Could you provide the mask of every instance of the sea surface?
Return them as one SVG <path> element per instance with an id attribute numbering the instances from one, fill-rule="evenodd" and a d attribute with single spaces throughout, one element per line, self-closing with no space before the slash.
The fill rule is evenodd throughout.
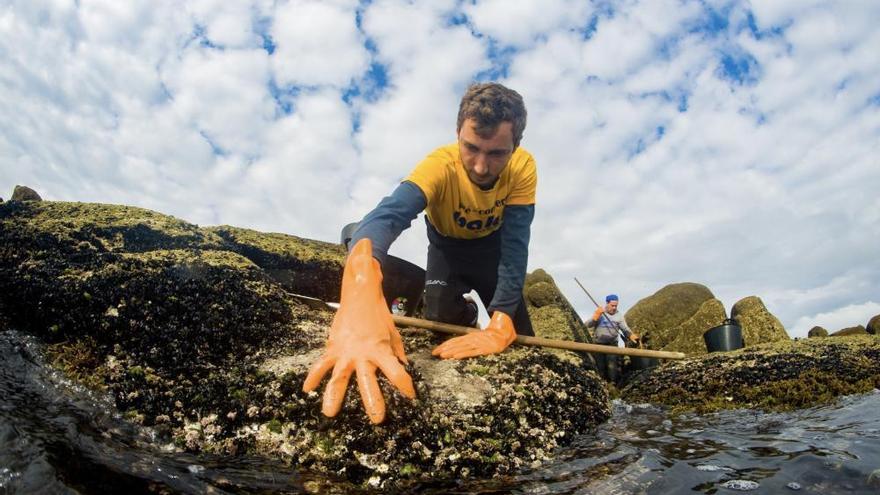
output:
<path id="1" fill-rule="evenodd" d="M 707 415 L 672 416 L 652 405 L 615 402 L 613 417 L 594 434 L 579 437 L 572 446 L 558 453 L 557 460 L 527 473 L 498 480 L 442 480 L 415 488 L 419 493 L 540 494 L 671 494 L 693 493 L 717 494 L 880 494 L 880 391 L 842 398 L 834 404 L 788 413 L 766 413 L 744 410 Z M 332 491 L 332 483 L 263 458 L 198 456 L 157 448 L 149 431 L 123 422 L 108 399 L 74 384 L 43 364 L 41 347 L 32 337 L 13 331 L 1 331 L 0 336 L 0 495 L 11 494 L 202 493 L 308 493 L 317 487 Z"/>

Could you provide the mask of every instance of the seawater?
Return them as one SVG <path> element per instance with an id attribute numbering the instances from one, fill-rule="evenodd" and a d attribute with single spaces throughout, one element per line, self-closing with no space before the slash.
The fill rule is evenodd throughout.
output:
<path id="1" fill-rule="evenodd" d="M 438 480 L 436 484 L 420 485 L 416 490 L 423 493 L 538 494 L 618 494 L 743 493 L 880 494 L 880 392 L 842 398 L 833 404 L 787 413 L 770 413 L 742 410 L 703 415 L 672 415 L 653 405 L 614 402 L 612 418 L 591 435 L 581 436 L 557 455 L 556 460 L 528 473 L 494 480 Z M 306 493 L 309 486 L 331 486 L 287 466 L 261 458 L 197 456 L 158 447 L 148 429 L 135 427 L 121 419 L 108 399 L 75 385 L 43 363 L 41 347 L 33 338 L 12 330 L 0 332 L 0 494 L 107 493 Z"/>

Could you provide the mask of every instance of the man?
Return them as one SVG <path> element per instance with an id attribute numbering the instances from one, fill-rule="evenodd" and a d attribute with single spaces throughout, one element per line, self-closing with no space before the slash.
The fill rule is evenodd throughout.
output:
<path id="1" fill-rule="evenodd" d="M 594 339 L 597 344 L 618 346 L 618 334 L 626 341 L 637 343 L 640 338 L 628 326 L 622 313 L 618 313 L 619 297 L 614 294 L 608 294 L 606 298 L 606 307 L 597 307 L 591 320 L 587 324 L 587 328 L 594 329 Z M 599 372 L 602 377 L 611 382 L 616 382 L 618 377 L 618 356 L 601 353 L 594 353 L 593 356 Z"/>
<path id="2" fill-rule="evenodd" d="M 477 320 L 476 306 L 461 295 L 475 289 L 483 301 L 489 301 L 490 324 L 482 331 L 453 338 L 436 347 L 431 354 L 444 359 L 457 359 L 503 352 L 516 338 L 516 333 L 534 335 L 522 297 L 537 182 L 535 162 L 530 154 L 519 146 L 526 123 L 526 110 L 520 94 L 497 83 L 471 84 L 461 101 L 457 121 L 457 142 L 439 148 L 427 156 L 398 187 L 361 221 L 351 240 L 351 248 L 344 272 L 340 307 L 332 325 L 324 355 L 313 364 L 302 389 L 308 393 L 316 388 L 327 371 L 334 370 L 324 392 L 322 412 L 331 418 L 339 412 L 352 371 L 356 371 L 361 398 L 372 423 L 384 421 L 385 404 L 375 376 L 377 366 L 405 397 L 416 397 L 411 378 L 401 364 L 407 362 L 399 334 L 393 324 L 381 290 L 381 265 L 391 244 L 421 211 L 425 211 L 429 243 L 425 290 L 425 309 L 428 319 L 469 326 Z"/>

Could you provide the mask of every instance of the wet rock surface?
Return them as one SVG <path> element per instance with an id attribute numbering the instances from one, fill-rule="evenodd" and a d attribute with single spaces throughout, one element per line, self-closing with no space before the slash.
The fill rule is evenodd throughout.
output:
<path id="1" fill-rule="evenodd" d="M 331 299 L 328 286 L 337 289 L 343 250 L 327 243 L 227 227 L 204 228 L 141 208 L 97 204 L 17 201 L 0 204 L 0 323 L 41 337 L 53 364 L 79 381 L 109 394 L 127 419 L 153 429 L 158 442 L 186 451 L 226 454 L 248 453 L 280 458 L 304 469 L 357 486 L 398 487 L 430 479 L 500 476 L 540 464 L 577 435 L 588 432 L 609 417 L 608 396 L 598 377 L 583 366 L 538 348 L 514 348 L 498 356 L 451 362 L 430 358 L 430 349 L 441 340 L 423 330 L 402 330 L 418 398 L 415 402 L 402 398 L 381 376 L 379 381 L 389 407 L 388 419 L 380 427 L 369 424 L 355 387 L 350 387 L 341 414 L 333 420 L 320 415 L 321 394 L 303 394 L 300 389 L 309 364 L 320 354 L 333 314 L 307 307 L 288 293 L 293 290 L 315 297 Z"/>
<path id="2" fill-rule="evenodd" d="M 631 402 L 647 402 L 667 405 L 681 411 L 709 412 L 721 409 L 752 408 L 775 411 L 797 409 L 830 402 L 838 396 L 867 392 L 880 386 L 880 337 L 864 335 L 829 339 L 805 339 L 794 341 L 788 340 L 762 344 L 730 352 L 716 353 L 702 357 L 693 357 L 686 360 L 666 363 L 649 374 L 639 375 L 622 390 L 622 397 Z"/>

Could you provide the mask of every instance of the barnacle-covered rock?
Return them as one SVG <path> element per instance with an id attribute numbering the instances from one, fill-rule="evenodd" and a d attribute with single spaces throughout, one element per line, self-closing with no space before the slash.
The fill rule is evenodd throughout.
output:
<path id="1" fill-rule="evenodd" d="M 826 403 L 841 395 L 867 392 L 880 386 L 880 337 L 867 335 L 826 339 L 781 340 L 749 347 L 734 351 L 668 362 L 651 373 L 637 377 L 622 390 L 622 396 L 630 402 L 648 402 L 668 405 L 679 411 L 690 410 L 701 412 L 735 408 L 754 408 L 766 410 L 791 410 Z"/>
<path id="2" fill-rule="evenodd" d="M 13 201 L 42 201 L 42 199 L 36 191 L 29 187 L 20 185 L 16 185 L 14 188 L 13 193 L 10 199 Z"/>
<path id="3" fill-rule="evenodd" d="M 405 400 L 380 376 L 379 381 L 389 407 L 385 424 L 370 425 L 353 382 L 340 415 L 331 420 L 320 414 L 321 394 L 301 392 L 307 367 L 321 354 L 332 317 L 329 311 L 310 308 L 288 293 L 290 286 L 270 270 L 292 270 L 293 283 L 328 275 L 327 284 L 338 289 L 337 270 L 345 253 L 335 246 L 278 234 L 267 234 L 228 227 L 204 228 L 158 213 L 132 207 L 76 203 L 12 201 L 0 204 L 0 322 L 37 335 L 47 343 L 51 362 L 72 377 L 107 392 L 128 420 L 154 429 L 163 444 L 171 440 L 179 449 L 205 453 L 262 455 L 284 459 L 302 469 L 362 486 L 392 488 L 431 479 L 499 476 L 535 465 L 609 417 L 608 396 L 596 373 L 539 348 L 513 348 L 499 355 L 460 361 L 440 361 L 429 354 L 440 338 L 422 330 L 402 330 L 417 394 L 416 401 Z M 297 287 L 317 287 L 313 281 Z"/>
<path id="4" fill-rule="evenodd" d="M 700 309 L 705 302 L 715 298 L 712 292 L 706 287 L 700 284 L 692 283 L 678 283 L 668 285 L 662 288 L 654 294 L 637 302 L 625 314 L 625 318 L 629 326 L 646 340 L 652 349 L 663 349 L 679 336 L 680 332 L 679 326 L 693 317 Z"/>
<path id="5" fill-rule="evenodd" d="M 737 321 L 742 328 L 743 339 L 745 346 L 790 339 L 780 320 L 769 312 L 759 297 L 755 296 L 749 296 L 735 303 L 731 311 L 731 317 Z"/>
<path id="6" fill-rule="evenodd" d="M 559 289 L 552 277 L 542 269 L 537 269 L 527 275 L 523 290 L 527 308 L 533 327 L 536 336 L 545 338 L 572 341 L 584 343 L 592 343 L 592 339 L 586 327 L 573 307 Z M 555 349 L 548 351 L 556 354 L 559 358 L 575 364 L 595 368 L 590 356 L 586 353 Z"/>
<path id="7" fill-rule="evenodd" d="M 691 355 L 706 354 L 707 350 L 703 335 L 707 330 L 723 324 L 726 314 L 723 304 L 718 300 L 713 298 L 704 302 L 692 316 L 677 326 L 669 334 L 675 337 L 665 346 L 661 350 L 667 351 L 682 352 Z"/>
<path id="8" fill-rule="evenodd" d="M 859 325 L 857 326 L 844 328 L 834 332 L 829 335 L 836 337 L 843 336 L 855 335 L 868 334 L 865 327 Z"/>
<path id="9" fill-rule="evenodd" d="M 808 332 L 808 337 L 812 338 L 815 337 L 826 337 L 829 335 L 828 331 L 824 328 L 820 326 L 813 326 Z"/>
<path id="10" fill-rule="evenodd" d="M 870 319 L 866 326 L 866 331 L 870 334 L 877 335 L 880 328 L 880 315 L 876 315 Z"/>

